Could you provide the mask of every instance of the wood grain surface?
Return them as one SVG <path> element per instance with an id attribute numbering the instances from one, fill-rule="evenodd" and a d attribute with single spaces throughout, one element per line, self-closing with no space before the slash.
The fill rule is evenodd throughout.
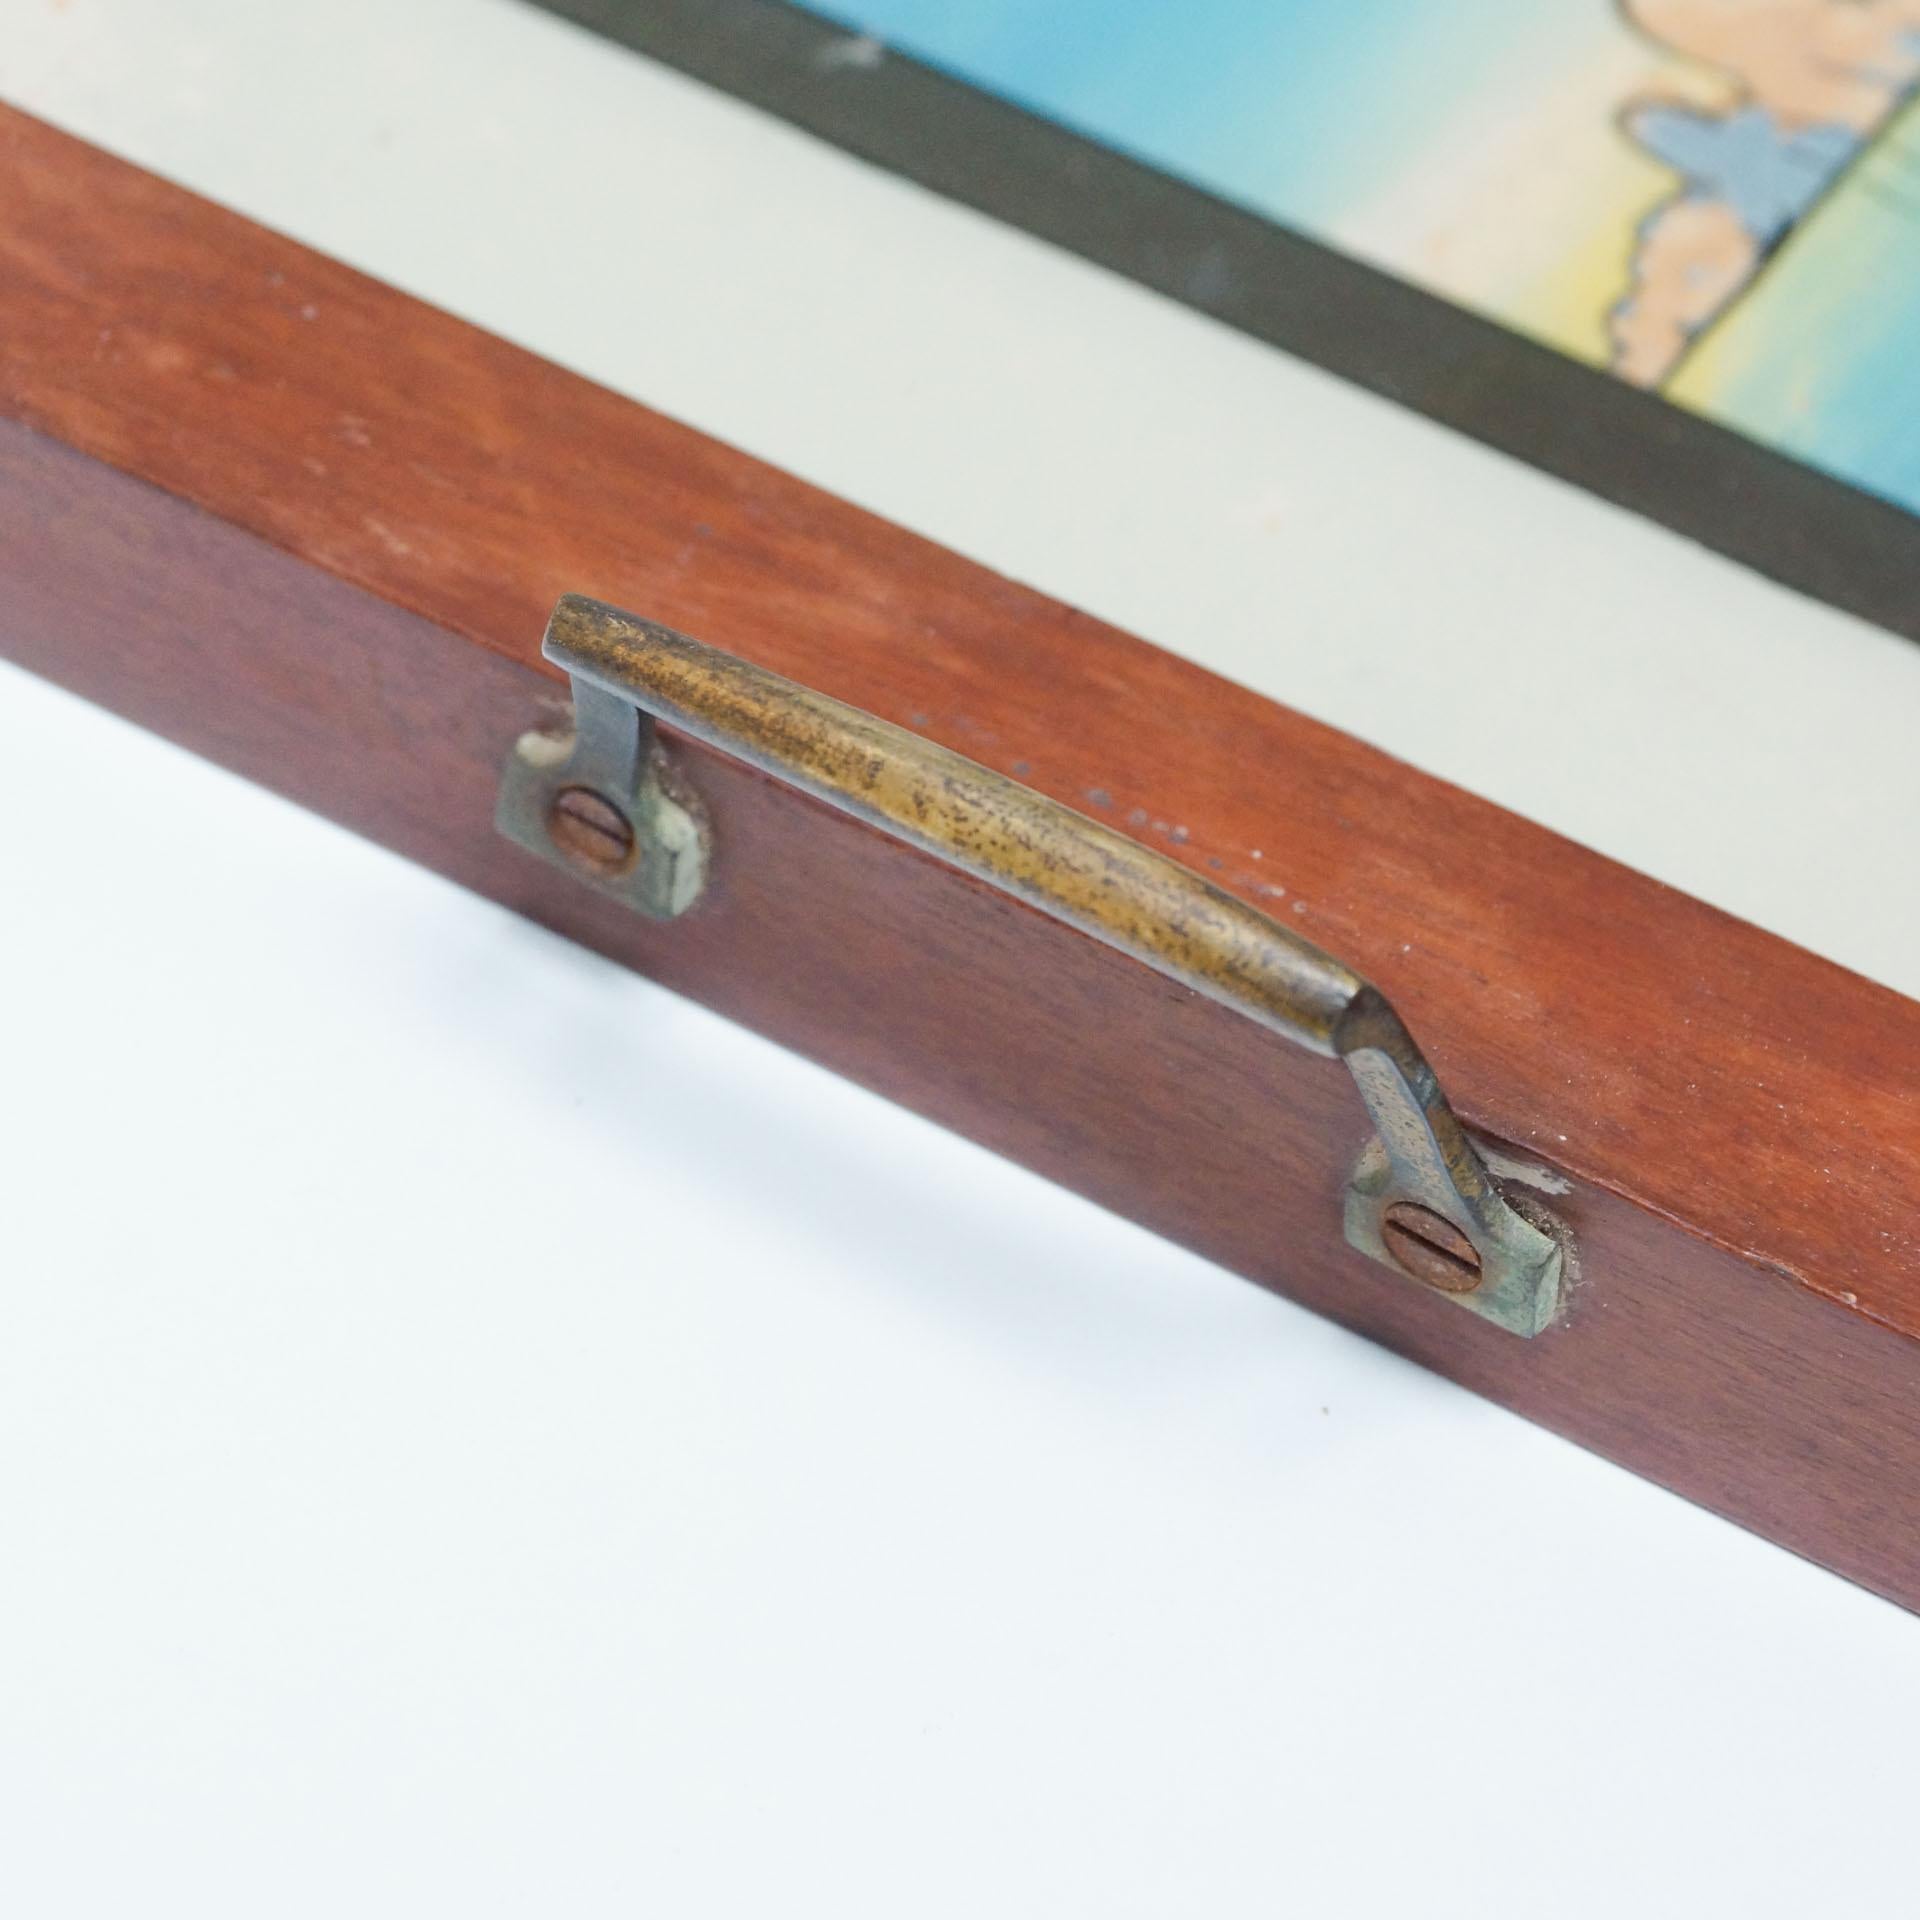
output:
<path id="1" fill-rule="evenodd" d="M 0 648 L 47 676 L 418 858 L 1904 1602 L 1920 1601 L 1920 1007 L 1176 658 L 1095 622 L 26 118 L 0 116 Z M 1291 923 L 1381 984 L 1408 1018 L 1470 1125 L 1538 1168 L 1581 1238 L 1581 1276 L 1568 1320 L 1538 1342 L 1517 1341 L 1359 1259 L 1340 1240 L 1338 1194 L 1366 1124 L 1344 1076 L 999 896 L 722 760 L 679 747 L 715 819 L 712 895 L 683 923 L 646 925 L 495 838 L 492 797 L 510 741 L 563 696 L 536 649 L 551 602 L 570 589 L 636 609 L 933 737 L 1167 851 Z"/>

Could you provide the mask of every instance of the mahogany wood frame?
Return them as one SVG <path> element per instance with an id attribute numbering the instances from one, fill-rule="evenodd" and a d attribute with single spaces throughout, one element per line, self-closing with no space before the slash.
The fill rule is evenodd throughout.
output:
<path id="1" fill-rule="evenodd" d="M 1920 1006 L 1043 597 L 27 118 L 0 108 L 0 649 L 35 670 L 632 966 L 1910 1606 L 1920 1606 Z M 1367 1128 L 1338 1068 L 1250 1038 L 1243 1022 L 1037 914 L 731 762 L 679 743 L 719 849 L 708 898 L 682 922 L 649 924 L 498 838 L 491 818 L 511 741 L 564 696 L 537 649 L 546 613 L 566 589 L 626 605 L 939 740 L 1195 864 L 1377 980 L 1409 1019 L 1466 1119 L 1496 1150 L 1533 1164 L 1580 1241 L 1581 1273 L 1564 1323 L 1526 1343 L 1353 1254 L 1340 1235 L 1339 1192 Z"/>

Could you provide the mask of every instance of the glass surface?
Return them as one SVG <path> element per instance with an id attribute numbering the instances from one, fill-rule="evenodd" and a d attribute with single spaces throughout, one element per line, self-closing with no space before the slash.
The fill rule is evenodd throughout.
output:
<path id="1" fill-rule="evenodd" d="M 989 90 L 1911 509 L 1920 509 L 1920 446 L 1904 427 L 1920 392 L 1920 102 L 1920 0 L 1354 0 L 1189 0 L 1177 10 L 1137 0 L 854 0 L 833 10 L 843 22 Z"/>

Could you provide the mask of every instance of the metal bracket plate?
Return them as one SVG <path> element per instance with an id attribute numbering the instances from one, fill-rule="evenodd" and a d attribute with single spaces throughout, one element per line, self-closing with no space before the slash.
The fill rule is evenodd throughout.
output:
<path id="1" fill-rule="evenodd" d="M 1496 1184 L 1444 1096 L 1432 1070 L 1389 1005 L 1357 1003 L 1341 1049 L 1376 1131 L 1348 1181 L 1343 1226 L 1349 1243 L 1370 1257 L 1444 1294 L 1482 1317 L 1526 1338 L 1538 1335 L 1562 1309 L 1568 1262 L 1564 1231 L 1543 1209 L 1526 1208 Z"/>
<path id="2" fill-rule="evenodd" d="M 625 699 L 575 678 L 573 731 L 562 736 L 531 732 L 519 737 L 504 771 L 495 822 L 503 836 L 652 919 L 673 919 L 695 904 L 704 883 L 709 848 L 705 821 L 695 797 L 680 785 L 658 743 L 652 718 Z"/>

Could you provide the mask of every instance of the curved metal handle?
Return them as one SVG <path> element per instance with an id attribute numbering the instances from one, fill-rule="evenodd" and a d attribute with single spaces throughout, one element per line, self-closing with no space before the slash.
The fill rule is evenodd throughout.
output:
<path id="1" fill-rule="evenodd" d="M 498 818 L 503 833 L 658 918 L 684 912 L 697 898 L 706 852 L 695 810 L 676 789 L 652 741 L 655 718 L 979 879 L 1307 1049 L 1346 1061 L 1378 1132 L 1347 1187 L 1344 1232 L 1354 1246 L 1520 1334 L 1540 1332 L 1559 1310 L 1564 1235 L 1521 1215 L 1493 1182 L 1405 1026 L 1376 988 L 1311 942 L 1166 856 L 925 738 L 685 636 L 578 595 L 562 598 L 547 629 L 543 652 L 572 675 L 577 729 L 571 743 L 527 735 L 509 763 Z"/>

